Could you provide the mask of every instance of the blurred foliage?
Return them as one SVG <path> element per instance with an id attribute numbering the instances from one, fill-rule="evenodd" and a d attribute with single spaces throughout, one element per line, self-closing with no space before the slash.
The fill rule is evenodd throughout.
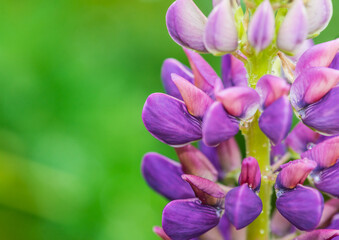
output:
<path id="1" fill-rule="evenodd" d="M 1 238 L 11 240 L 50 240 L 63 239 L 78 240 L 136 239 L 141 240 L 158 239 L 152 232 L 152 226 L 161 224 L 161 213 L 166 201 L 147 187 L 140 174 L 140 163 L 143 154 L 149 151 L 156 151 L 173 158 L 175 154 L 171 148 L 153 138 L 144 128 L 140 117 L 144 101 L 149 93 L 163 91 L 160 80 L 160 67 L 165 58 L 174 57 L 187 64 L 183 51 L 168 36 L 165 23 L 165 13 L 172 0 L 67 0 L 31 1 L 13 0 L 1 1 L 0 16 L 0 225 Z M 338 37 L 339 14 L 335 14 L 329 27 L 318 37 L 317 42 L 328 40 Z M 219 58 L 206 56 L 207 60 L 220 72 Z M 211 7 L 210 1 L 198 0 L 198 5 L 208 12 Z M 339 10 L 339 2 L 334 1 L 335 12 Z"/>

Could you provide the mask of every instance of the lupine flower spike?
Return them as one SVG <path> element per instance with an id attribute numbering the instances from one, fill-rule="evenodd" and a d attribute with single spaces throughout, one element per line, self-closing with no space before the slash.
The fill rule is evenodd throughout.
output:
<path id="1" fill-rule="evenodd" d="M 339 240 L 339 234 L 339 72 L 339 39 L 315 45 L 311 38 L 320 34 L 330 21 L 333 11 L 332 0 L 254 1 L 212 0 L 213 9 L 206 16 L 192 0 L 176 0 L 168 8 L 166 19 L 169 36 L 182 47 L 188 59 L 184 64 L 172 58 L 166 59 L 162 65 L 161 78 L 166 93 L 153 93 L 147 98 L 142 111 L 142 119 L 146 128 L 156 139 L 174 148 L 177 158 L 173 160 L 157 153 L 144 154 L 141 167 L 143 176 L 148 185 L 168 201 L 162 212 L 162 222 L 154 223 L 153 232 L 163 240 L 236 240 L 254 239 Z M 203 53 L 221 56 L 221 77 L 200 54 Z M 276 197 L 271 196 L 274 188 Z"/>

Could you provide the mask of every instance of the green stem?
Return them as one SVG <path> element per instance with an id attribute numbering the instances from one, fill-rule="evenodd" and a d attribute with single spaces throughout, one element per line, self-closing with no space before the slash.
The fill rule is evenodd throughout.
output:
<path id="1" fill-rule="evenodd" d="M 243 129 L 243 135 L 245 136 L 246 146 L 246 155 L 256 158 L 259 164 L 262 176 L 259 197 L 261 198 L 263 205 L 263 210 L 256 220 L 249 225 L 247 229 L 247 240 L 270 240 L 270 221 L 271 199 L 273 183 L 269 177 L 271 167 L 270 164 L 270 142 L 264 133 L 260 130 L 258 122 L 260 115 L 259 110 L 255 115 L 253 119 L 246 128 Z M 255 88 L 257 82 L 263 75 L 271 73 L 273 62 L 273 58 L 275 55 L 271 54 L 267 54 L 267 52 L 262 52 L 249 59 L 246 67 L 249 75 L 249 82 L 251 87 Z"/>
<path id="2" fill-rule="evenodd" d="M 270 180 L 268 175 L 270 171 L 270 143 L 268 139 L 262 132 L 259 127 L 258 123 L 258 119 L 260 115 L 258 112 L 253 120 L 250 125 L 248 131 L 244 132 L 246 143 L 246 155 L 251 156 L 257 159 L 261 170 L 262 177 L 261 182 L 261 186 L 259 196 L 261 198 L 263 205 L 263 209 L 261 213 L 256 220 L 249 225 L 247 231 L 247 240 L 266 240 L 270 239 L 270 230 L 269 226 L 270 220 L 270 214 L 271 202 L 272 188 L 273 184 Z"/>

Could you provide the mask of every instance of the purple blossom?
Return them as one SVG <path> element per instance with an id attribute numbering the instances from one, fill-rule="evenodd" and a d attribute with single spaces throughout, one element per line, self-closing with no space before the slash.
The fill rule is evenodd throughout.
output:
<path id="1" fill-rule="evenodd" d="M 298 0 L 282 5 L 265 0 L 258 5 L 251 1 L 246 2 L 247 13 L 242 12 L 238 1 L 218 0 L 213 1 L 213 9 L 207 18 L 192 0 L 176 0 L 168 9 L 166 19 L 168 31 L 173 40 L 183 47 L 189 63 L 190 69 L 175 59 L 165 59 L 161 72 L 161 77 L 166 93 L 154 93 L 147 98 L 142 113 L 142 119 L 148 131 L 161 142 L 174 147 L 179 163 L 156 153 L 149 153 L 144 156 L 142 164 L 142 174 L 149 186 L 171 201 L 164 208 L 162 216 L 162 227 L 154 227 L 154 232 L 164 240 L 209 239 L 245 239 L 244 232 L 235 231 L 251 225 L 265 218 L 274 235 L 281 237 L 291 234 L 301 235 L 295 239 L 335 239 L 339 237 L 338 222 L 339 202 L 334 198 L 324 202 L 323 193 L 330 197 L 339 197 L 339 127 L 339 70 L 338 63 L 339 39 L 316 45 L 307 38 L 317 34 L 327 25 L 332 13 L 332 2 L 328 0 Z M 220 77 L 198 52 L 222 56 Z M 289 82 L 278 72 L 272 70 L 255 72 L 257 67 L 277 65 L 277 53 L 280 57 L 285 76 L 289 76 Z M 240 130 L 245 136 L 247 157 L 243 158 L 235 136 Z M 277 198 L 271 224 L 268 219 L 272 187 L 274 183 Z M 291 131 L 293 111 L 301 121 Z M 287 6 L 288 10 L 286 16 L 278 10 Z M 296 56 L 288 58 L 278 50 Z M 199 140 L 199 149 L 193 144 Z M 279 21 L 275 27 L 275 17 Z M 292 60 L 298 61 L 295 66 Z"/>

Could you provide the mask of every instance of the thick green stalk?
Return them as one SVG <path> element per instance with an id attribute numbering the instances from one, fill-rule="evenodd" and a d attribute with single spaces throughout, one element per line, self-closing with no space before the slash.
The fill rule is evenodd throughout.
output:
<path id="1" fill-rule="evenodd" d="M 272 184 L 268 176 L 270 169 L 270 143 L 267 137 L 261 131 L 258 124 L 259 112 L 258 112 L 253 120 L 250 125 L 247 131 L 243 131 L 245 136 L 246 144 L 246 155 L 251 156 L 257 159 L 259 164 L 262 176 L 261 185 L 259 196 L 261 198 L 263 205 L 263 209 L 261 213 L 255 221 L 248 226 L 247 233 L 247 240 L 270 240 L 270 231 L 269 227 L 270 219 L 271 197 L 272 191 Z"/>
<path id="2" fill-rule="evenodd" d="M 246 155 L 256 158 L 259 164 L 262 176 L 261 185 L 259 196 L 261 198 L 263 205 L 263 210 L 256 220 L 249 225 L 247 229 L 247 240 L 270 240 L 270 221 L 271 199 L 273 182 L 269 178 L 270 168 L 271 170 L 270 161 L 270 144 L 269 140 L 264 133 L 260 130 L 258 122 L 261 113 L 258 111 L 251 122 L 242 130 L 245 137 L 246 145 Z M 257 82 L 263 75 L 271 73 L 273 64 L 271 55 L 262 54 L 261 56 L 256 56 L 248 59 L 248 63 L 246 67 L 249 75 L 249 82 L 252 88 L 255 88 Z"/>

